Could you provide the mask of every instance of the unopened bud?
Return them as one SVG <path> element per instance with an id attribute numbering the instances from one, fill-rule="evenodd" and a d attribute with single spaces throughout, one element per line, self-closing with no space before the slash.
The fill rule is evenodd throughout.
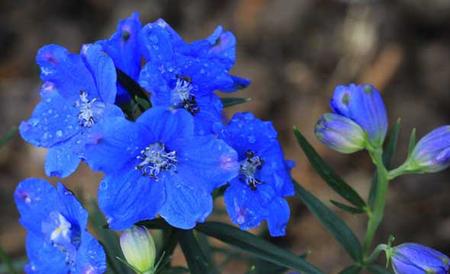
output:
<path id="1" fill-rule="evenodd" d="M 124 231 L 120 237 L 120 245 L 123 253 L 128 264 L 130 265 L 142 273 L 150 272 L 153 269 L 155 261 L 155 245 L 152 237 L 150 233 L 146 228 L 138 226 L 133 226 L 133 227 Z"/>

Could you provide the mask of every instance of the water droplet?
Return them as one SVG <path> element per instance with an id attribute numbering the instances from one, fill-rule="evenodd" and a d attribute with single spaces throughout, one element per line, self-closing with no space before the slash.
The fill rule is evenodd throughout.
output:
<path id="1" fill-rule="evenodd" d="M 56 133 L 57 138 L 58 137 L 62 137 L 63 135 L 63 134 L 62 130 L 57 130 Z"/>

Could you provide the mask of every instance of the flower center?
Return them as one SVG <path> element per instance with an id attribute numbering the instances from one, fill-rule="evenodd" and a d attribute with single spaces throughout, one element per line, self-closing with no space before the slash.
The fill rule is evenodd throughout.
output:
<path id="1" fill-rule="evenodd" d="M 245 155 L 246 157 L 240 164 L 240 174 L 239 179 L 250 187 L 251 190 L 256 190 L 258 185 L 264 183 L 255 177 L 257 171 L 261 169 L 264 164 L 264 160 L 259 156 L 255 155 L 254 151 L 248 150 Z"/>
<path id="2" fill-rule="evenodd" d="M 141 154 L 136 157 L 140 161 L 135 168 L 140 171 L 144 176 L 148 176 L 155 180 L 158 180 L 158 175 L 163 171 L 170 170 L 176 168 L 177 159 L 176 155 L 176 151 L 166 150 L 165 145 L 159 142 L 157 142 L 148 146 L 139 153 Z"/>
<path id="3" fill-rule="evenodd" d="M 78 118 L 79 120 L 79 124 L 83 127 L 92 127 L 95 123 L 96 122 L 94 116 L 94 103 L 96 102 L 96 98 L 90 100 L 89 101 L 87 92 L 81 90 L 80 95 L 80 99 L 76 101 L 75 105 L 79 110 Z"/>
<path id="4" fill-rule="evenodd" d="M 193 87 L 189 79 L 181 77 L 177 79 L 175 88 L 173 90 L 173 96 L 172 100 L 176 107 L 180 107 L 185 109 L 193 115 L 197 114 L 200 110 L 195 97 L 191 92 L 192 92 Z"/>

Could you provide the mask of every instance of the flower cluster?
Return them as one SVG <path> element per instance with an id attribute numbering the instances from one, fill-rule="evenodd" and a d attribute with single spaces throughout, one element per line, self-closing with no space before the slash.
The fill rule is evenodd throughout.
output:
<path id="1" fill-rule="evenodd" d="M 258 119 L 250 113 L 236 113 L 228 123 L 224 117 L 222 101 L 215 91 L 230 92 L 247 87 L 250 82 L 229 73 L 235 62 L 236 39 L 233 34 L 219 26 L 208 38 L 187 43 L 162 19 L 142 26 L 136 13 L 119 23 L 116 32 L 108 39 L 84 45 L 78 55 L 58 45 L 47 45 L 39 50 L 36 59 L 41 71 L 42 86 L 40 92 L 41 100 L 28 120 L 21 123 L 20 132 L 23 139 L 36 146 L 49 149 L 44 168 L 48 176 L 66 177 L 74 173 L 81 161 L 87 163 L 92 169 L 105 173 L 98 190 L 99 207 L 106 216 L 110 229 L 126 230 L 138 222 L 160 216 L 176 228 L 190 229 L 206 219 L 213 209 L 212 191 L 225 187 L 225 204 L 231 220 L 243 229 L 255 228 L 266 220 L 272 236 L 284 235 L 290 212 L 285 197 L 294 194 L 290 173 L 293 163 L 285 160 L 272 124 Z M 21 183 L 16 192 L 17 205 L 22 215 L 22 223 L 29 231 L 28 253 L 31 259 L 27 272 L 48 273 L 100 273 L 104 271 L 104 255 L 100 246 L 86 231 L 87 214 L 71 194 L 62 185 L 58 185 L 58 191 L 40 180 L 29 179 Z M 124 77 L 146 92 L 151 108 L 143 109 L 139 115 L 130 115 L 125 109 L 138 103 L 131 88 L 119 79 Z M 66 264 L 49 265 L 38 258 L 45 253 L 65 258 Z"/>

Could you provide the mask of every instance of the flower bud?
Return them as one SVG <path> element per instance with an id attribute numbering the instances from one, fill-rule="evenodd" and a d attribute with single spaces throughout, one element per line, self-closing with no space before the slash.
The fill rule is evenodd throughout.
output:
<path id="1" fill-rule="evenodd" d="M 315 127 L 315 133 L 318 139 L 324 144 L 333 149 L 342 153 L 352 153 L 364 149 L 366 142 L 366 134 L 360 126 L 351 120 L 343 116 L 332 113 L 328 113 L 321 116 Z"/>
<path id="2" fill-rule="evenodd" d="M 397 274 L 447 274 L 449 270 L 449 258 L 445 255 L 431 248 L 415 243 L 405 243 L 393 248 L 391 257 L 393 270 Z"/>
<path id="3" fill-rule="evenodd" d="M 438 172 L 450 166 L 450 125 L 446 125 L 435 129 L 418 141 L 407 162 L 407 170 L 410 172 Z"/>
<path id="4" fill-rule="evenodd" d="M 340 85 L 336 87 L 330 105 L 333 111 L 337 114 L 342 115 L 354 121 L 367 133 L 369 141 L 373 146 L 378 147 L 383 144 L 386 134 L 388 125 L 386 109 L 380 93 L 372 85 L 366 84 L 357 85 L 353 84 L 348 85 Z"/>
<path id="5" fill-rule="evenodd" d="M 153 269 L 154 264 L 155 260 L 155 245 L 152 237 L 150 233 L 146 228 L 138 226 L 134 226 L 129 229 L 125 230 L 120 237 L 120 245 L 123 253 L 128 264 L 135 268 L 137 270 L 143 273 L 148 272 Z"/>

